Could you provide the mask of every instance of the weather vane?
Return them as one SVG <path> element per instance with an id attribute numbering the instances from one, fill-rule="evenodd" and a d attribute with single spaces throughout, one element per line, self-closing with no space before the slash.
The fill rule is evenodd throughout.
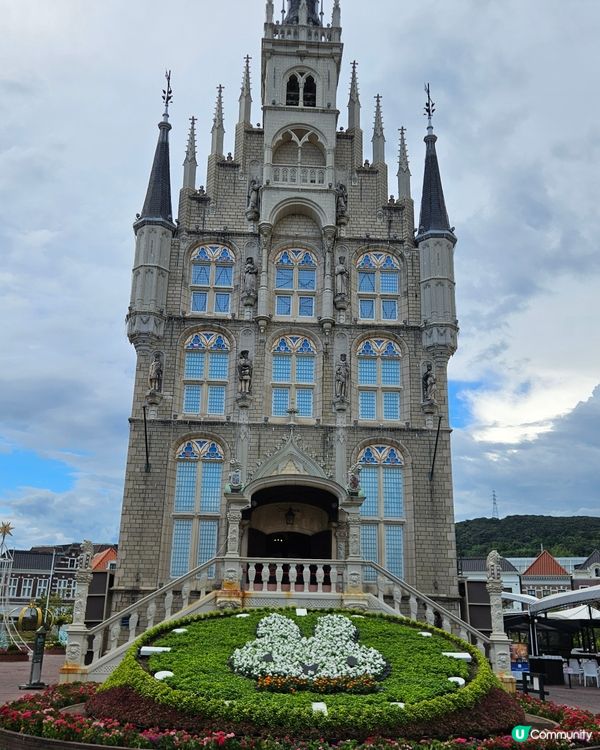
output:
<path id="1" fill-rule="evenodd" d="M 171 70 L 165 71 L 166 87 L 162 93 L 162 98 L 165 105 L 165 114 L 168 114 L 168 109 L 173 97 L 171 85 Z"/>
<path id="2" fill-rule="evenodd" d="M 424 114 L 428 117 L 428 123 L 430 127 L 432 124 L 432 117 L 435 111 L 435 103 L 432 101 L 430 93 L 430 86 L 428 82 L 425 86 L 425 91 L 427 95 L 427 101 L 425 106 L 425 110 Z"/>

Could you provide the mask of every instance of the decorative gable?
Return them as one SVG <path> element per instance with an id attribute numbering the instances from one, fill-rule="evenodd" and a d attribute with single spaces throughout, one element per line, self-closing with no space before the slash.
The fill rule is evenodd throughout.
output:
<path id="1" fill-rule="evenodd" d="M 280 476 L 301 475 L 326 478 L 324 471 L 315 458 L 310 456 L 299 447 L 293 433 L 282 446 L 260 466 L 254 475 L 254 479 L 272 476 Z"/>

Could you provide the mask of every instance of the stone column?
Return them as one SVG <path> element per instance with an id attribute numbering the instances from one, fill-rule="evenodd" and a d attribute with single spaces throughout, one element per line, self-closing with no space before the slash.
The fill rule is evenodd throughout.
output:
<path id="1" fill-rule="evenodd" d="M 490 654 L 490 658 L 494 672 L 504 678 L 511 678 L 510 671 L 510 646 L 511 642 L 505 632 L 502 602 L 503 583 L 501 573 L 501 558 L 498 551 L 494 550 L 487 556 L 487 580 L 486 587 L 490 598 L 491 618 L 492 626 Z"/>
<path id="2" fill-rule="evenodd" d="M 80 558 L 80 569 L 75 575 L 76 587 L 75 599 L 73 611 L 73 622 L 65 627 L 67 634 L 67 643 L 65 661 L 60 671 L 60 682 L 67 682 L 84 681 L 88 671 L 84 664 L 85 657 L 88 649 L 89 631 L 84 622 L 89 589 L 93 576 L 91 568 L 93 553 L 93 545 L 87 539 L 82 546 L 82 554 Z"/>
<path id="3" fill-rule="evenodd" d="M 343 504 L 343 510 L 347 512 L 348 544 L 348 560 L 346 589 L 343 600 L 345 607 L 357 609 L 368 609 L 367 597 L 363 590 L 362 571 L 362 562 L 360 532 L 361 527 L 360 508 L 364 500 L 364 495 L 359 490 L 350 492 Z"/>
<path id="4" fill-rule="evenodd" d="M 272 237 L 272 224 L 264 223 L 259 226 L 261 253 L 261 261 L 260 284 L 258 294 L 258 308 L 257 319 L 261 332 L 264 333 L 269 319 L 268 269 L 268 261 Z"/>
<path id="5" fill-rule="evenodd" d="M 218 609 L 235 609 L 242 607 L 242 592 L 241 588 L 243 571 L 240 559 L 240 533 L 242 518 L 242 510 L 249 505 L 246 498 L 237 493 L 230 493 L 225 495 L 227 508 L 226 516 L 228 524 L 226 553 L 223 565 L 223 578 L 222 589 L 218 592 L 216 603 Z"/>
<path id="6" fill-rule="evenodd" d="M 321 323 L 327 336 L 328 335 L 334 323 L 333 299 L 334 295 L 333 264 L 333 251 L 336 234 L 336 228 L 332 226 L 323 228 L 323 246 L 325 254 L 325 263 L 324 286 L 323 299 L 321 315 Z"/>

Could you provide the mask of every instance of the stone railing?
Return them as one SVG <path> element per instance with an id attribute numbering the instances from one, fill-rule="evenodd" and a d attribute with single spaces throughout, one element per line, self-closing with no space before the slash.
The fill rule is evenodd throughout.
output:
<path id="1" fill-rule="evenodd" d="M 83 625 L 68 625 L 69 639 L 66 662 L 61 675 L 64 680 L 83 679 L 103 679 L 112 671 L 131 642 L 148 629 L 160 623 L 203 611 L 232 606 L 256 607 L 267 606 L 280 607 L 289 606 L 340 607 L 373 609 L 425 622 L 469 641 L 486 655 L 493 649 L 493 642 L 455 614 L 377 564 L 369 561 L 303 560 L 228 557 L 214 558 L 127 607 L 90 630 Z"/>
<path id="2" fill-rule="evenodd" d="M 274 165 L 272 168 L 272 183 L 277 184 L 286 184 L 310 186 L 318 186 L 325 187 L 326 171 L 326 167 L 316 167 L 297 165 Z"/>

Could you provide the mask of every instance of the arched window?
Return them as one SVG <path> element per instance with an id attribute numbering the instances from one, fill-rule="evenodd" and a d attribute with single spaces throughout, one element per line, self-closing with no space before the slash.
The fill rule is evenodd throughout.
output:
<path id="1" fill-rule="evenodd" d="M 388 253 L 378 252 L 370 252 L 363 255 L 357 263 L 359 303 L 359 320 L 368 320 L 394 321 L 398 320 L 398 298 L 400 287 L 400 265 L 398 260 Z"/>
<path id="2" fill-rule="evenodd" d="M 191 313 L 212 313 L 220 315 L 229 315 L 231 311 L 231 301 L 233 286 L 233 269 L 236 258 L 230 249 L 222 245 L 204 245 L 195 249 L 192 255 L 191 278 Z"/>
<path id="3" fill-rule="evenodd" d="M 361 526 L 361 548 L 364 559 L 377 562 L 399 577 L 403 577 L 403 551 L 404 491 L 403 460 L 396 448 L 386 445 L 372 445 L 363 449 L 358 460 L 361 470 L 360 480 L 365 499 L 361 507 L 361 515 L 364 519 Z M 374 580 L 374 571 L 366 569 L 367 579 Z"/>
<path id="4" fill-rule="evenodd" d="M 187 414 L 220 415 L 225 414 L 226 396 L 226 387 L 229 379 L 230 353 L 230 347 L 226 338 L 220 334 L 212 332 L 201 332 L 191 336 L 185 343 L 184 366 L 183 412 Z"/>
<path id="5" fill-rule="evenodd" d="M 182 444 L 176 452 L 176 477 L 173 513 L 173 527 L 170 574 L 173 578 L 181 576 L 191 569 L 216 556 L 218 535 L 218 518 L 221 508 L 224 455 L 221 446 L 213 441 L 202 439 L 195 439 Z M 214 577 L 214 567 L 210 568 L 208 577 Z"/>
<path id="6" fill-rule="evenodd" d="M 272 350 L 272 415 L 276 417 L 283 417 L 288 416 L 288 410 L 292 408 L 297 410 L 298 416 L 311 419 L 314 415 L 314 393 L 316 377 L 316 348 L 313 342 L 305 337 L 293 335 L 280 338 L 275 344 Z"/>
<path id="7" fill-rule="evenodd" d="M 317 91 L 316 81 L 313 75 L 304 71 L 297 71 L 290 74 L 286 84 L 286 106 L 316 107 Z"/>
<path id="8" fill-rule="evenodd" d="M 374 421 L 399 421 L 401 413 L 401 353 L 397 344 L 387 338 L 374 338 L 363 341 L 358 348 L 358 379 L 359 419 Z"/>
<path id="9" fill-rule="evenodd" d="M 311 318 L 315 317 L 315 304 L 317 264 L 315 255 L 307 250 L 299 249 L 290 249 L 279 253 L 275 260 L 276 273 L 275 284 L 276 291 L 275 300 L 275 315 L 279 317 L 288 317 Z"/>
<path id="10" fill-rule="evenodd" d="M 286 106 L 298 106 L 300 99 L 300 83 L 297 74 L 292 74 L 288 80 L 287 84 L 286 95 Z"/>

